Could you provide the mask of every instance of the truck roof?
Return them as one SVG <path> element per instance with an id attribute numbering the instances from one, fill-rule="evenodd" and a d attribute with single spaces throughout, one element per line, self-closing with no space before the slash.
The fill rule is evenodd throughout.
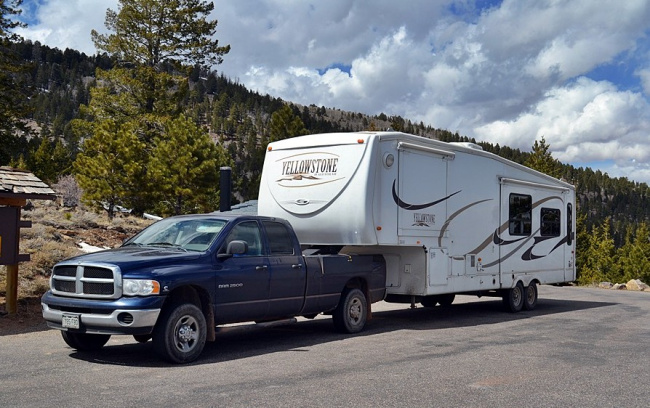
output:
<path id="1" fill-rule="evenodd" d="M 286 222 L 286 220 L 280 218 L 267 216 L 263 216 L 255 214 L 245 214 L 224 212 L 214 211 L 216 212 L 197 214 L 191 214 L 179 215 L 167 218 L 168 219 L 207 219 L 205 218 L 214 219 L 224 219 L 228 221 L 238 220 L 239 219 L 244 220 L 248 219 L 263 220 L 271 220 L 275 221 Z"/>

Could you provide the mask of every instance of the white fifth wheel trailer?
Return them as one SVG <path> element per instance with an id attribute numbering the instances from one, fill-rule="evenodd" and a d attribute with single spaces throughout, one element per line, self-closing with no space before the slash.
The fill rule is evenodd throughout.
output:
<path id="1" fill-rule="evenodd" d="M 502 297 L 506 307 L 513 312 L 536 307 L 537 285 L 565 283 L 575 280 L 575 191 L 572 185 L 484 151 L 479 146 L 469 143 L 447 143 L 397 132 L 360 132 L 321 134 L 291 138 L 269 144 L 264 163 L 258 202 L 258 214 L 285 218 L 291 222 L 301 242 L 343 253 L 381 254 L 387 262 L 387 301 L 433 306 L 452 302 L 456 293 Z"/>

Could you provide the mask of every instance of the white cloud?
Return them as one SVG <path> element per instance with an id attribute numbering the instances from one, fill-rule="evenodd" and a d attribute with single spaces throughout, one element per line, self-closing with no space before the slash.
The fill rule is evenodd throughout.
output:
<path id="1" fill-rule="evenodd" d="M 635 172 L 634 167 L 643 170 L 642 163 L 650 163 L 650 105 L 641 95 L 627 91 L 618 91 L 614 85 L 608 82 L 598 82 L 582 77 L 574 83 L 566 87 L 553 88 L 536 106 L 534 111 L 522 114 L 512 121 L 496 121 L 477 128 L 476 133 L 478 137 L 525 150 L 543 136 L 550 145 L 556 158 L 564 162 L 575 163 L 585 163 L 609 160 L 613 163 L 609 171 L 611 175 L 625 176 L 639 180 L 639 176 L 646 173 Z"/>
<path id="2" fill-rule="evenodd" d="M 636 73 L 640 78 L 643 89 L 646 96 L 650 96 L 650 69 L 641 69 L 636 72 Z"/>
<path id="3" fill-rule="evenodd" d="M 29 0 L 24 2 L 31 14 L 25 17 L 38 22 L 30 24 L 27 28 L 15 30 L 19 34 L 34 41 L 38 41 L 51 47 L 56 47 L 62 50 L 69 48 L 78 50 L 94 56 L 96 50 L 90 38 L 92 28 L 100 32 L 105 31 L 104 25 L 105 13 L 108 8 L 117 9 L 117 0 L 43 0 L 37 10 L 33 10 Z"/>

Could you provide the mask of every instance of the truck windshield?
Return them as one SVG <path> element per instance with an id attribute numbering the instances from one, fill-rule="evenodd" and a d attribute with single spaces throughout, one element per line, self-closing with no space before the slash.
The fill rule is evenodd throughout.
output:
<path id="1" fill-rule="evenodd" d="M 123 246 L 152 246 L 174 248 L 187 251 L 206 251 L 214 241 L 226 223 L 226 220 L 212 219 L 188 219 L 168 218 L 155 223 L 145 229 L 137 235 L 125 242 Z"/>

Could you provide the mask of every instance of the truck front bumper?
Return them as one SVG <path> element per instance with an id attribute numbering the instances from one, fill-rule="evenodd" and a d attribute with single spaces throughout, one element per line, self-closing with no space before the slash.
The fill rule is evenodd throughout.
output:
<path id="1" fill-rule="evenodd" d="M 106 301 L 87 299 L 74 299 L 55 296 L 48 292 L 42 298 L 42 308 L 43 316 L 50 328 L 75 332 L 116 335 L 123 334 L 137 335 L 142 334 L 150 334 L 153 330 L 161 310 L 164 297 L 119 299 L 115 301 Z M 64 316 L 78 316 L 79 328 L 69 328 L 63 326 Z"/>

